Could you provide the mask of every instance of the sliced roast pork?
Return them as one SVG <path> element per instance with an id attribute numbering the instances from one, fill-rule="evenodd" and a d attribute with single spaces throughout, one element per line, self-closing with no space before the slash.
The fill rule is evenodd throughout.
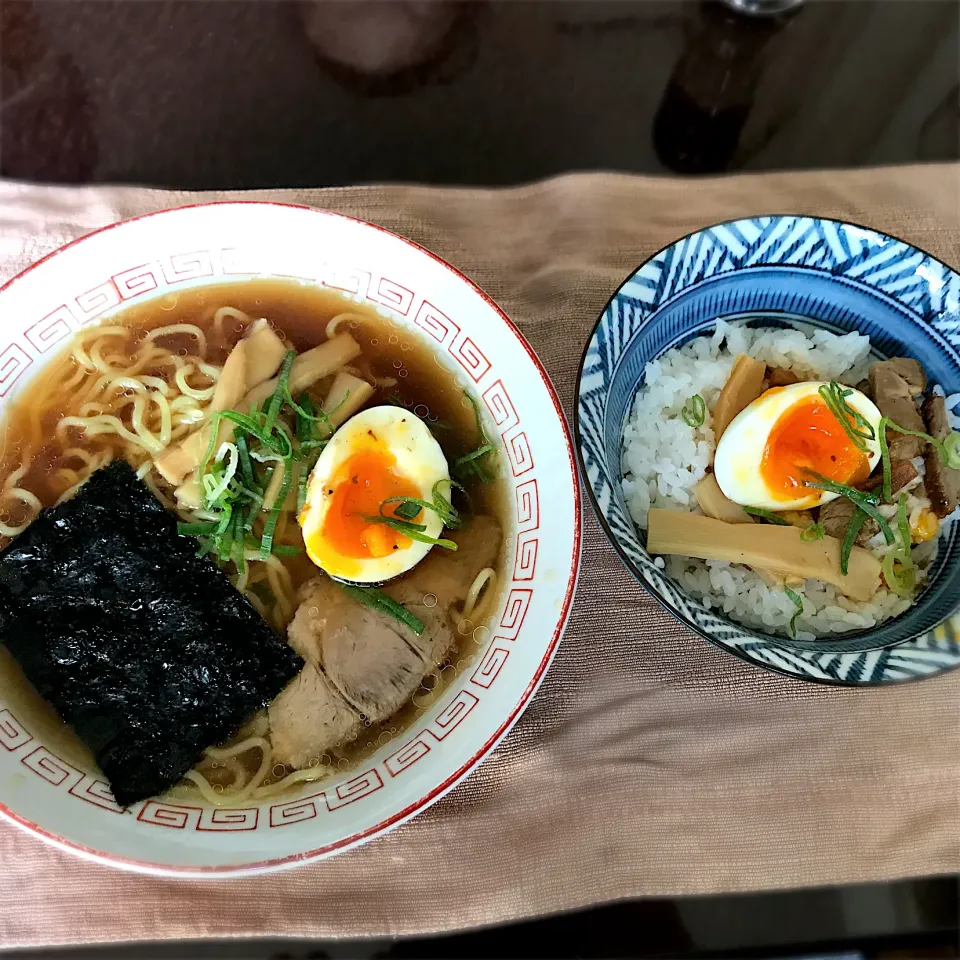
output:
<path id="1" fill-rule="evenodd" d="M 268 712 L 274 755 L 277 761 L 293 768 L 302 768 L 323 754 L 346 745 L 356 737 L 363 724 L 358 712 L 350 706 L 314 664 L 308 661 L 299 674 L 270 705 Z"/>
<path id="2" fill-rule="evenodd" d="M 377 723 L 395 714 L 414 694 L 426 673 L 444 660 L 456 641 L 450 607 L 464 600 L 478 572 L 496 562 L 501 540 L 500 526 L 490 517 L 475 517 L 466 529 L 448 534 L 458 545 L 457 553 L 436 549 L 410 573 L 384 588 L 384 592 L 402 604 L 426 625 L 420 636 L 391 617 L 362 604 L 327 577 L 317 577 L 301 588 L 301 602 L 287 633 L 290 645 L 307 661 L 302 673 L 271 706 L 269 716 L 276 759 L 292 767 L 302 767 L 312 758 L 340 750 L 359 732 L 365 718 Z"/>
<path id="3" fill-rule="evenodd" d="M 827 503 L 820 508 L 819 519 L 824 526 L 825 533 L 842 541 L 846 534 L 850 522 L 858 506 L 851 500 L 843 496 Z M 891 490 L 894 495 L 917 477 L 918 473 L 911 461 L 891 460 Z M 856 545 L 863 546 L 879 531 L 877 522 L 868 518 L 863 524 L 856 540 Z M 882 475 L 869 478 L 861 487 L 866 490 L 874 490 L 882 484 Z"/>
<path id="4" fill-rule="evenodd" d="M 960 502 L 960 470 L 948 467 L 943 462 L 939 453 L 928 443 L 924 453 L 925 475 L 925 485 L 934 512 L 940 519 L 949 516 Z M 936 439 L 941 440 L 945 439 L 951 431 L 947 415 L 944 398 L 940 396 L 930 396 L 923 402 L 923 415 L 926 422 L 927 432 Z"/>
<path id="5" fill-rule="evenodd" d="M 910 358 L 894 358 L 890 360 L 874 363 L 869 372 L 872 399 L 882 414 L 901 427 L 922 432 L 925 428 L 915 398 L 922 391 L 925 384 L 925 376 L 918 363 Z M 902 460 L 910 460 L 922 454 L 923 441 L 919 438 L 887 429 L 887 440 L 891 457 Z"/>

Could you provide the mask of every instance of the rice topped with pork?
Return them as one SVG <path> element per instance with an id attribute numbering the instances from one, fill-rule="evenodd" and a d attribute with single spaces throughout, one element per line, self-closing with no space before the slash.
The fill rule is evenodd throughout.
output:
<path id="1" fill-rule="evenodd" d="M 870 628 L 907 610 L 923 586 L 940 538 L 956 516 L 960 492 L 960 420 L 952 411 L 960 395 L 946 396 L 913 358 L 871 358 L 869 338 L 856 332 L 839 336 L 817 328 L 752 328 L 742 322 L 718 321 L 715 332 L 668 352 L 648 364 L 625 429 L 622 456 L 624 500 L 659 567 L 706 606 L 759 631 L 806 639 Z"/>

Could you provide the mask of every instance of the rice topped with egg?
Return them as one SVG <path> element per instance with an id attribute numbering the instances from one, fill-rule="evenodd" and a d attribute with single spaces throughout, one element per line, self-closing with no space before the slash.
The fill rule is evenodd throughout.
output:
<path id="1" fill-rule="evenodd" d="M 647 540 L 656 564 L 705 606 L 759 631 L 804 639 L 868 629 L 907 610 L 922 587 L 942 536 L 957 514 L 953 490 L 960 490 L 960 471 L 943 464 L 955 464 L 956 434 L 950 434 L 955 453 L 943 453 L 943 433 L 935 440 L 928 407 L 936 405 L 952 431 L 960 421 L 951 411 L 960 395 L 945 398 L 937 385 L 923 385 L 926 401 L 915 383 L 903 388 L 920 366 L 911 360 L 897 361 L 914 367 L 887 369 L 870 355 L 870 338 L 855 332 L 839 336 L 818 328 L 772 328 L 719 320 L 713 335 L 699 337 L 649 363 L 625 427 L 622 453 L 623 493 L 634 522 L 645 533 L 652 525 L 670 533 Z M 786 540 L 793 563 L 786 572 L 764 557 L 749 559 L 754 566 L 708 555 L 729 554 L 746 535 L 756 540 L 758 528 L 774 544 Z M 698 548 L 705 559 L 679 554 L 687 522 L 703 525 L 709 538 L 730 536 L 731 550 Z M 845 553 L 843 574 L 804 577 L 803 556 L 829 557 L 835 568 L 838 549 Z M 741 363 L 751 363 L 755 383 L 731 411 L 729 395 Z M 801 486 L 774 470 L 773 455 L 789 449 L 794 475 L 804 470 Z M 861 461 L 838 486 L 822 474 L 842 469 L 842 452 Z M 887 477 L 882 479 L 879 425 L 888 442 Z M 867 594 L 848 585 L 846 574 L 871 581 Z M 695 515 L 704 519 L 684 522 L 669 510 Z M 703 496 L 706 487 L 722 502 L 718 507 Z M 838 435 L 824 440 L 824 422 Z M 870 396 L 872 383 L 877 389 L 879 410 Z M 661 552 L 653 548 L 669 541 L 675 544 Z M 850 513 L 855 530 L 844 524 Z M 715 426 L 720 432 L 719 457 Z"/>

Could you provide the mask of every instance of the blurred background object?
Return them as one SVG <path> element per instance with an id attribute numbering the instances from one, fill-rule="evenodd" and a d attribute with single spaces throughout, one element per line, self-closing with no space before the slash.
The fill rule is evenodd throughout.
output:
<path id="1" fill-rule="evenodd" d="M 301 0 L 298 8 L 307 36 L 315 48 L 318 61 L 342 84 L 369 96 L 397 96 L 434 82 L 449 82 L 464 65 L 463 51 L 466 45 L 474 52 L 471 29 L 476 4 L 454 0 L 352 0 L 348 2 L 330 2 L 326 0 Z"/>
<path id="2" fill-rule="evenodd" d="M 960 157 L 956 112 L 948 98 L 960 80 L 958 4 L 936 0 L 811 0 L 764 18 L 741 11 L 759 0 L 573 0 L 542 2 L 424 0 L 250 3 L 245 0 L 21 0 L 5 3 L 33 24 L 24 40 L 7 24 L 0 45 L 4 72 L 0 113 L 4 173 L 32 179 L 137 182 L 187 188 L 329 185 L 395 180 L 496 185 L 592 168 L 664 175 L 696 160 L 694 168 L 729 171 L 896 163 Z M 683 147 L 684 115 L 710 133 L 705 146 Z M 704 49 L 709 69 L 696 66 Z"/>
<path id="3" fill-rule="evenodd" d="M 658 158 L 668 169 L 685 174 L 719 173 L 727 170 L 737 150 L 741 133 L 749 115 L 764 66 L 763 54 L 769 42 L 788 25 L 803 0 L 704 0 L 690 6 L 692 12 L 683 52 L 670 78 L 653 122 L 653 141 Z"/>
<path id="4" fill-rule="evenodd" d="M 23 0 L 4 0 L 0 5 L 0 176 L 64 182 L 77 182 L 89 179 L 93 173 L 98 153 L 93 130 L 92 108 L 83 76 L 70 56 L 56 51 L 32 4 Z"/>

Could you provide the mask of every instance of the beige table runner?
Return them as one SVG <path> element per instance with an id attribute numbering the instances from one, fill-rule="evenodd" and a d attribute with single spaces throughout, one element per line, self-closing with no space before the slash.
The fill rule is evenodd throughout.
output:
<path id="1" fill-rule="evenodd" d="M 372 936 L 439 931 L 547 913 L 623 897 L 733 891 L 888 879 L 960 870 L 960 672 L 915 685 L 857 691 L 802 684 L 750 667 L 692 635 L 662 611 L 623 569 L 586 506 L 583 567 L 574 611 L 557 659 L 525 715 L 492 757 L 443 801 L 388 836 L 325 862 L 258 879 L 199 882 L 149 879 L 85 863 L 0 823 L 0 945 L 233 936 Z M 663 245 L 703 225 L 729 218 L 775 212 L 820 214 L 872 225 L 917 244 L 956 267 L 960 264 L 960 171 L 947 166 L 682 181 L 584 174 L 505 191 L 387 187 L 263 192 L 243 195 L 322 206 L 381 224 L 436 251 L 478 282 L 520 326 L 547 366 L 570 417 L 583 340 L 610 294 L 629 271 Z M 5 279 L 64 242 L 106 223 L 155 209 L 228 196 L 135 189 L 47 189 L 0 183 L 0 278 Z"/>

